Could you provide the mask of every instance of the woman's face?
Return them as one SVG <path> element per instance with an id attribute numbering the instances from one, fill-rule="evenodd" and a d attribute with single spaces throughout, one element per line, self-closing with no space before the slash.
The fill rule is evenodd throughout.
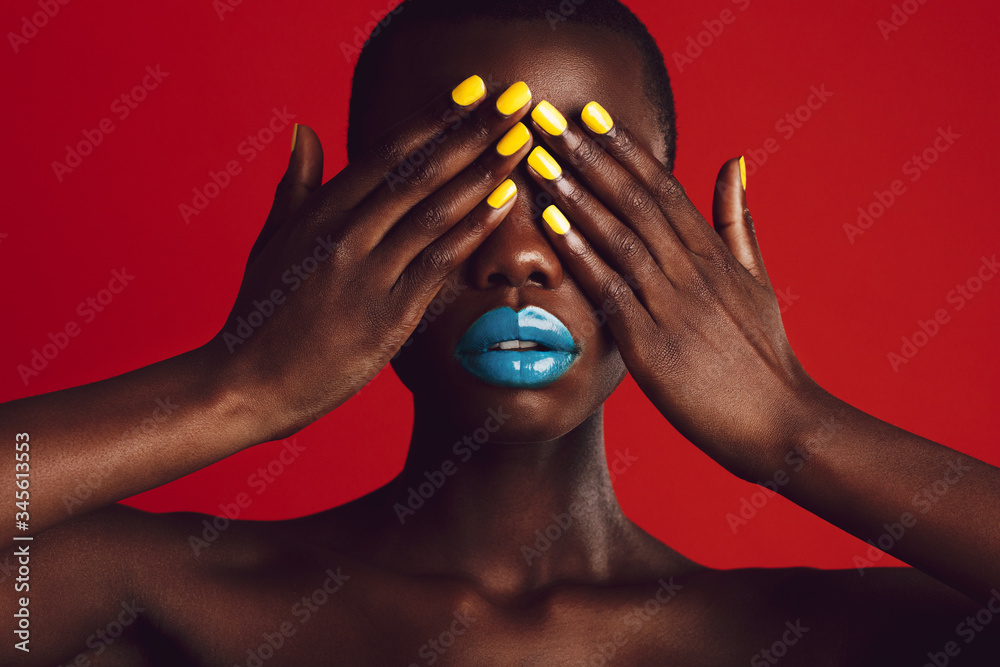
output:
<path id="1" fill-rule="evenodd" d="M 453 273 L 430 306 L 423 320 L 392 365 L 421 408 L 438 413 L 466 433 L 484 426 L 490 407 L 511 415 L 492 439 L 503 442 L 549 441 L 568 432 L 594 413 L 627 373 L 599 305 L 591 303 L 562 264 L 540 227 L 540 212 L 550 202 L 534 184 L 523 162 L 511 176 L 518 188 L 518 199 L 506 218 L 465 263 Z M 547 99 L 568 117 L 578 118 L 583 105 L 595 99 L 664 159 L 657 114 L 644 94 L 641 61 L 635 46 L 610 31 L 559 22 L 538 21 L 524 22 L 479 21 L 465 24 L 431 24 L 409 28 L 393 41 L 377 79 L 366 83 L 375 88 L 373 103 L 356 129 L 362 146 L 371 146 L 385 131 L 418 109 L 434 95 L 477 73 L 487 82 L 492 104 L 496 95 L 515 82 L 524 80 L 532 90 L 534 103 Z M 576 352 L 566 373 L 542 386 L 515 386 L 472 374 L 455 354 L 467 330 L 485 313 L 505 306 L 518 312 L 530 306 L 540 308 L 559 319 L 572 336 Z"/>

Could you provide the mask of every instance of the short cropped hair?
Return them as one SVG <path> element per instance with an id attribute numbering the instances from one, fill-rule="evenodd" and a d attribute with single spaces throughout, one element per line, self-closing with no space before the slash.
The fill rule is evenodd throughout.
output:
<path id="1" fill-rule="evenodd" d="M 676 118 L 672 89 L 662 53 L 645 26 L 626 6 L 617 0 L 458 0 L 405 0 L 379 30 L 376 36 L 367 40 L 361 51 L 353 75 L 347 138 L 348 157 L 354 159 L 360 150 L 357 126 L 369 102 L 371 83 L 383 61 L 385 47 L 392 42 L 392 35 L 408 26 L 431 22 L 459 22 L 478 19 L 490 19 L 511 21 L 538 20 L 556 20 L 610 30 L 628 39 L 637 49 L 642 60 L 646 96 L 658 113 L 658 121 L 663 133 L 668 169 L 672 170 L 676 153 Z M 566 11 L 567 5 L 572 5 L 573 12 Z"/>

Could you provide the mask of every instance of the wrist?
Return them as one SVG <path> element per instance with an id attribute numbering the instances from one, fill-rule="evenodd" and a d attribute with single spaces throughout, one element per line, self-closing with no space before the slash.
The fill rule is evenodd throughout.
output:
<path id="1" fill-rule="evenodd" d="M 768 466 L 772 474 L 776 471 L 796 472 L 822 456 L 823 453 L 831 448 L 838 437 L 845 429 L 858 410 L 815 384 L 811 389 L 800 394 L 801 399 L 795 409 L 789 423 L 791 427 L 780 441 L 780 445 L 772 449 Z"/>
<path id="2" fill-rule="evenodd" d="M 267 390 L 258 374 L 249 372 L 241 366 L 219 338 L 214 338 L 206 344 L 191 351 L 188 360 L 200 390 L 198 400 L 207 422 L 219 431 L 218 436 L 232 442 L 237 451 L 265 442 L 280 439 L 295 431 L 282 417 L 288 414 L 276 404 L 276 392 Z"/>

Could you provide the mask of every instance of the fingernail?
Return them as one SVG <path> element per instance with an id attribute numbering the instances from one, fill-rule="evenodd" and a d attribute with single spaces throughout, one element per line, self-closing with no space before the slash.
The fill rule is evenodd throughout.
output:
<path id="1" fill-rule="evenodd" d="M 744 191 L 746 190 L 747 181 L 746 176 L 746 167 L 745 163 L 744 156 L 740 155 L 739 164 L 740 174 L 742 186 Z"/>
<path id="2" fill-rule="evenodd" d="M 567 125 L 566 121 L 562 114 L 553 106 L 547 101 L 542 101 L 536 106 L 532 112 L 532 117 L 549 135 L 558 136 L 566 129 Z"/>
<path id="3" fill-rule="evenodd" d="M 565 235 L 569 231 L 570 227 L 569 222 L 561 210 L 554 205 L 551 205 L 543 211 L 543 218 L 554 232 L 561 235 Z"/>
<path id="4" fill-rule="evenodd" d="M 291 141 L 291 152 L 294 153 L 296 147 L 298 128 L 300 124 L 296 123 L 294 125 L 292 138 Z"/>
<path id="5" fill-rule="evenodd" d="M 553 180 L 557 178 L 562 174 L 562 170 L 560 166 L 548 152 L 542 146 L 536 146 L 533 151 L 529 154 L 528 161 L 530 166 L 547 180 Z"/>
<path id="6" fill-rule="evenodd" d="M 508 179 L 502 183 L 491 193 L 487 199 L 487 203 L 494 209 L 500 209 L 516 195 L 517 190 L 516 186 L 512 180 Z"/>
<path id="7" fill-rule="evenodd" d="M 468 106 L 477 101 L 485 95 L 486 90 L 484 80 L 477 75 L 473 75 L 458 85 L 452 92 L 452 98 L 455 103 L 461 106 Z"/>
<path id="8" fill-rule="evenodd" d="M 497 99 L 497 108 L 500 113 L 507 116 L 512 115 L 525 106 L 532 98 L 531 91 L 524 81 L 513 84 Z"/>
<path id="9" fill-rule="evenodd" d="M 598 134 L 606 134 L 612 129 L 614 125 L 610 116 L 604 108 L 595 101 L 591 101 L 584 108 L 581 114 L 582 119 L 587 126 L 594 132 Z"/>
<path id="10" fill-rule="evenodd" d="M 521 149 L 527 142 L 530 138 L 530 132 L 524 124 L 519 122 L 508 131 L 498 143 L 496 148 L 499 154 L 506 157 L 512 155 Z"/>

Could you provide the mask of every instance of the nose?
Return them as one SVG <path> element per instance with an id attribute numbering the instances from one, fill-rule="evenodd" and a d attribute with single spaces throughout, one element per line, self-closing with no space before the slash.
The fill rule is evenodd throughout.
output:
<path id="1" fill-rule="evenodd" d="M 551 203 L 551 198 L 535 189 L 529 179 L 514 175 L 514 179 L 518 189 L 517 199 L 505 218 L 477 249 L 469 259 L 469 282 L 478 289 L 533 286 L 549 289 L 557 288 L 563 281 L 563 267 L 555 250 L 549 242 L 540 226 L 541 211 Z"/>

